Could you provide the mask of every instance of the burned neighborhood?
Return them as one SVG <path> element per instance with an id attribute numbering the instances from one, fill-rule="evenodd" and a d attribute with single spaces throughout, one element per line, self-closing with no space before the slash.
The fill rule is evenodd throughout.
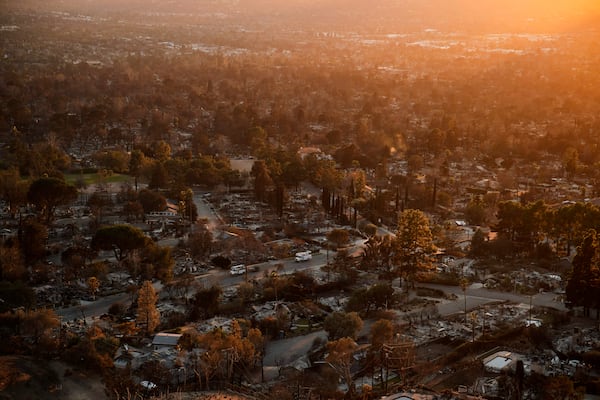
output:
<path id="1" fill-rule="evenodd" d="M 600 81 L 599 8 L 593 1 L 507 2 L 384 0 L 373 5 L 361 0 L 276 2 L 272 0 L 146 2 L 25 0 L 0 5 L 0 348 L 0 399 L 234 399 L 373 399 L 516 399 L 600 399 Z"/>

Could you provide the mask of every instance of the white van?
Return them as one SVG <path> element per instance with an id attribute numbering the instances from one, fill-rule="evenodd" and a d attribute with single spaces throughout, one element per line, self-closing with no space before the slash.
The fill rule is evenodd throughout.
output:
<path id="1" fill-rule="evenodd" d="M 230 274 L 233 275 L 240 275 L 245 273 L 246 271 L 245 265 L 243 264 L 238 264 L 240 265 L 235 265 L 230 268 Z"/>
<path id="2" fill-rule="evenodd" d="M 312 259 L 312 255 L 310 251 L 302 251 L 304 252 L 299 252 L 295 254 L 295 261 L 298 262 L 307 261 L 311 259 Z"/>

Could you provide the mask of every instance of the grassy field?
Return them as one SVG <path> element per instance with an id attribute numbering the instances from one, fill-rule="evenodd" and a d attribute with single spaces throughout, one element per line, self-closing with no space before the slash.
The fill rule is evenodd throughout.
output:
<path id="1" fill-rule="evenodd" d="M 100 183 L 121 183 L 130 181 L 133 179 L 131 176 L 122 174 L 112 174 L 105 177 L 98 173 L 83 173 L 79 174 L 75 173 L 76 174 L 65 174 L 65 181 L 70 184 L 77 186 L 80 182 L 84 183 L 87 186 Z"/>

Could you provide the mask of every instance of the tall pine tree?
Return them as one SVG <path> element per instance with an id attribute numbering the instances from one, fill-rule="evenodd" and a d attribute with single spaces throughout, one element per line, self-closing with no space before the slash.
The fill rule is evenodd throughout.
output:
<path id="1" fill-rule="evenodd" d="M 160 314 L 156 307 L 157 295 L 151 281 L 144 281 L 138 293 L 138 310 L 137 323 L 146 333 L 147 336 L 153 333 L 160 323 Z"/>

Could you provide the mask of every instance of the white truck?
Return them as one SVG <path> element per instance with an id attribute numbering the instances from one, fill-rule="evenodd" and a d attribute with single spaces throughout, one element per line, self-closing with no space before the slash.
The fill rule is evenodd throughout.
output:
<path id="1" fill-rule="evenodd" d="M 295 261 L 298 262 L 307 261 L 311 259 L 312 259 L 312 255 L 310 251 L 302 251 L 304 252 L 299 252 L 295 254 Z"/>

